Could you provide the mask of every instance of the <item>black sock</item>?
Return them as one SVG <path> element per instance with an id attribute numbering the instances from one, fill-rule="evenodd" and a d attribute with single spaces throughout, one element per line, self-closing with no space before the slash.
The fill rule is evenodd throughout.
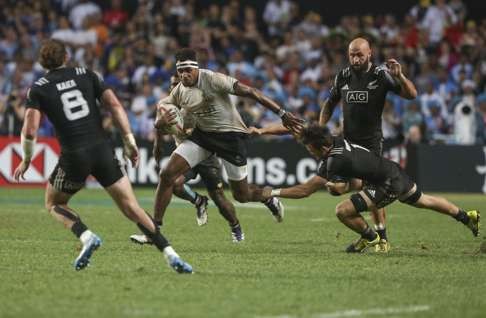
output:
<path id="1" fill-rule="evenodd" d="M 238 223 L 234 224 L 235 225 L 230 225 L 230 228 L 233 229 L 240 227 L 239 221 Z"/>
<path id="2" fill-rule="evenodd" d="M 195 199 L 190 203 L 192 203 L 195 205 L 201 204 L 200 203 L 202 199 L 202 196 L 196 192 L 195 193 Z"/>
<path id="3" fill-rule="evenodd" d="M 382 228 L 384 229 L 377 229 L 376 231 L 380 237 L 380 239 L 388 240 L 387 239 L 386 228 Z"/>
<path id="4" fill-rule="evenodd" d="M 469 223 L 469 217 L 465 211 L 461 209 L 457 212 L 459 213 L 453 217 L 458 221 L 461 222 L 466 225 Z"/>
<path id="5" fill-rule="evenodd" d="M 78 220 L 72 225 L 71 230 L 79 239 L 81 235 L 81 234 L 88 230 L 87 226 L 80 220 Z"/>
<path id="6" fill-rule="evenodd" d="M 142 232 L 148 237 L 149 237 L 153 244 L 162 252 L 168 246 L 170 246 L 170 244 L 166 238 L 160 233 L 159 228 L 157 225 L 155 233 L 150 232 L 146 227 L 139 223 L 137 223 L 137 225 Z"/>
<path id="7" fill-rule="evenodd" d="M 369 227 L 368 227 L 361 233 L 361 237 L 367 239 L 368 241 L 372 241 L 375 240 L 378 234 Z"/>

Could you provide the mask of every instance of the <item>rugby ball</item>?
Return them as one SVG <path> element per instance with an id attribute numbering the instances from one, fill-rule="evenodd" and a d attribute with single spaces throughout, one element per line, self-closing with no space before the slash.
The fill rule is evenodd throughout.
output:
<path id="1" fill-rule="evenodd" d="M 183 116 L 179 108 L 176 106 L 172 104 L 163 103 L 159 103 L 157 107 L 161 114 L 162 115 L 164 115 L 168 112 L 173 112 L 176 114 L 175 123 L 172 124 L 166 127 L 165 128 L 164 130 L 170 134 L 178 136 L 179 135 L 183 134 L 184 130 L 183 129 L 184 125 Z"/>

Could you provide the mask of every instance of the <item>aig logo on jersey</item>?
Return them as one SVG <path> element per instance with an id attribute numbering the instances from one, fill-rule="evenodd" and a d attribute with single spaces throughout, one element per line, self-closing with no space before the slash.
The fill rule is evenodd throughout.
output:
<path id="1" fill-rule="evenodd" d="M 348 91 L 346 94 L 346 102 L 349 103 L 368 103 L 368 91 Z"/>

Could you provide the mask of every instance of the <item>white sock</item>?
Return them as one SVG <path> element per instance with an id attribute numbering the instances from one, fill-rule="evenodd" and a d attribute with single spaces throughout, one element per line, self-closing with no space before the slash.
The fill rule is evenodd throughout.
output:
<path id="1" fill-rule="evenodd" d="M 85 245 L 93 233 L 89 230 L 87 230 L 83 232 L 80 237 L 80 241 Z"/>
<path id="2" fill-rule="evenodd" d="M 172 246 L 168 245 L 170 246 L 165 247 L 163 251 L 164 255 L 167 257 L 179 257 L 179 256 L 172 247 Z"/>

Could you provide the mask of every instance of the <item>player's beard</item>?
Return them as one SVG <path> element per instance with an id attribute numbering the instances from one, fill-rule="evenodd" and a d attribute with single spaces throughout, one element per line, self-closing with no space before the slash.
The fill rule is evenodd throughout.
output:
<path id="1" fill-rule="evenodd" d="M 351 65 L 353 70 L 358 73 L 363 73 L 367 70 L 370 63 L 370 57 L 367 57 L 364 63 L 362 64 L 353 64 Z"/>

